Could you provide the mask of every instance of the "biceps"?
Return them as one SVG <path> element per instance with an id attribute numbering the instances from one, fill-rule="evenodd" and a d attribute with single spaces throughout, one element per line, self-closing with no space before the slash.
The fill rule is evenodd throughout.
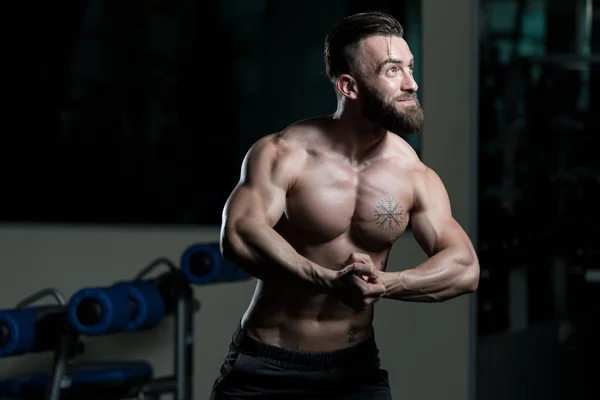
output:
<path id="1" fill-rule="evenodd" d="M 247 220 L 256 220 L 266 223 L 272 227 L 278 222 L 282 215 L 285 205 L 285 192 L 274 185 L 270 187 L 258 187 L 246 184 L 241 184 L 235 188 L 227 202 L 223 214 L 224 224 L 229 227 L 235 227 L 240 221 Z"/>
<path id="2" fill-rule="evenodd" d="M 454 218 L 452 214 L 449 197 L 443 183 L 437 174 L 432 169 L 426 169 L 424 175 L 418 180 L 419 184 L 417 187 L 417 201 L 412 217 L 412 228 L 414 237 L 426 253 L 430 256 L 454 245 L 461 245 L 468 239 L 462 228 Z"/>
<path id="3" fill-rule="evenodd" d="M 412 226 L 413 234 L 416 240 L 429 257 L 447 248 L 463 243 L 466 238 L 466 235 L 462 228 L 450 213 L 437 213 L 432 210 L 432 212 L 419 212 L 412 216 Z"/>

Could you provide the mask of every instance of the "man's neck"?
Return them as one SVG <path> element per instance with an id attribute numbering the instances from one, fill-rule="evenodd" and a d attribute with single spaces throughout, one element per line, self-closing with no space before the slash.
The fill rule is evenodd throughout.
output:
<path id="1" fill-rule="evenodd" d="M 334 128 L 330 132 L 330 136 L 333 148 L 347 157 L 351 164 L 356 165 L 361 164 L 372 156 L 384 143 L 387 135 L 387 131 L 378 127 L 358 113 L 339 106 L 337 112 L 332 115 L 334 122 Z"/>

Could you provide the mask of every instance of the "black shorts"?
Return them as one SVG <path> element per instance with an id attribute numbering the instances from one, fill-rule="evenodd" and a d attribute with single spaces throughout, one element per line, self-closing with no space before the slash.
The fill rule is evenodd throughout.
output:
<path id="1" fill-rule="evenodd" d="M 239 327 L 234 334 L 229 352 L 220 370 L 220 375 L 215 381 L 210 400 L 263 399 L 280 399 L 299 400 L 318 399 L 325 400 L 329 399 L 350 400 L 360 399 L 379 400 L 391 400 L 391 394 L 387 371 L 380 368 L 379 352 L 373 336 L 366 340 L 349 348 L 328 352 L 302 352 L 285 349 L 257 341 L 248 336 Z"/>

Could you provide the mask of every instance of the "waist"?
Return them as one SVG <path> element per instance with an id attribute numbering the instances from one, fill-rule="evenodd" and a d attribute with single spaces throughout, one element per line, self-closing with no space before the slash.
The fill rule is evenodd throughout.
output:
<path id="1" fill-rule="evenodd" d="M 232 338 L 231 349 L 240 353 L 297 367 L 304 368 L 323 368 L 348 367 L 355 364 L 361 365 L 362 367 L 371 366 L 378 368 L 380 364 L 379 353 L 373 332 L 366 338 L 350 346 L 330 351 L 302 351 L 274 345 L 253 338 L 239 325 Z"/>
<path id="2" fill-rule="evenodd" d="M 373 328 L 374 308 L 370 307 L 365 310 L 357 311 L 344 304 L 334 296 L 308 293 L 304 291 L 296 291 L 278 286 L 263 285 L 259 282 L 253 299 L 243 316 L 241 325 L 247 334 L 257 340 L 284 348 L 306 351 L 331 351 L 356 344 L 366 339 L 372 334 Z"/>

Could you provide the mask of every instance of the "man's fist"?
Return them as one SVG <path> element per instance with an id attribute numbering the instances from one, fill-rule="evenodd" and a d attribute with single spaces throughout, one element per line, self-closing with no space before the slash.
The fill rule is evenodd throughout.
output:
<path id="1" fill-rule="evenodd" d="M 344 268 L 338 272 L 336 292 L 345 303 L 357 310 L 363 310 L 369 306 L 385 294 L 385 286 L 377 281 L 381 272 L 376 269 L 369 255 L 358 253 L 352 253 L 348 259 Z"/>
<path id="2" fill-rule="evenodd" d="M 351 253 L 345 264 L 347 266 L 343 269 L 350 268 L 353 273 L 357 275 L 367 282 L 372 283 L 376 283 L 378 278 L 381 273 L 375 266 L 370 256 L 366 254 L 360 253 Z"/>

